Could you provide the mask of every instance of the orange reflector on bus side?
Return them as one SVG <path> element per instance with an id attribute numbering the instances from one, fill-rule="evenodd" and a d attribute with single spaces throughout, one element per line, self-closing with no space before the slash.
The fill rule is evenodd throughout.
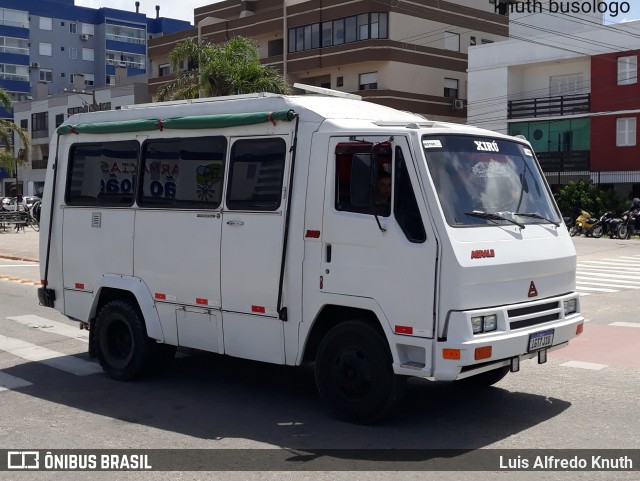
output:
<path id="1" fill-rule="evenodd" d="M 461 356 L 460 350 L 458 349 L 443 349 L 443 358 L 446 359 L 450 359 L 459 360 Z"/>
<path id="2" fill-rule="evenodd" d="M 581 323 L 577 325 L 576 330 L 576 335 L 579 335 L 583 333 L 584 327 L 584 323 Z"/>
<path id="3" fill-rule="evenodd" d="M 483 346 L 485 347 L 480 347 L 475 349 L 475 357 L 474 355 L 475 360 L 478 360 L 490 358 L 492 355 L 492 346 Z"/>

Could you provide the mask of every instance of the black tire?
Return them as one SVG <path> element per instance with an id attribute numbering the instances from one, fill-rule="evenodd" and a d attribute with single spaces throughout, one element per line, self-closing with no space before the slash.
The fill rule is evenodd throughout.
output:
<path id="1" fill-rule="evenodd" d="M 591 232 L 591 234 L 594 238 L 598 238 L 602 237 L 604 232 L 603 229 L 602 225 L 598 225 L 594 226 Z"/>
<path id="2" fill-rule="evenodd" d="M 624 224 L 622 224 L 618 227 L 617 232 L 617 236 L 621 239 L 628 239 L 630 236 L 630 232 L 628 226 Z"/>
<path id="3" fill-rule="evenodd" d="M 484 372 L 455 382 L 456 384 L 462 387 L 478 388 L 489 387 L 495 384 L 504 378 L 510 371 L 510 366 L 503 366 L 503 367 Z"/>
<path id="4" fill-rule="evenodd" d="M 570 236 L 573 237 L 577 235 L 579 231 L 580 228 L 576 225 L 575 225 L 571 227 L 569 231 Z"/>
<path id="5" fill-rule="evenodd" d="M 392 358 L 385 338 L 369 324 L 361 321 L 347 321 L 336 326 L 327 333 L 320 344 L 316 357 L 315 370 L 316 383 L 321 398 L 333 413 L 340 419 L 361 424 L 369 424 L 379 420 L 402 398 L 406 381 L 405 377 L 394 375 L 392 364 Z"/>
<path id="6" fill-rule="evenodd" d="M 95 332 L 96 353 L 100 363 L 106 373 L 111 377 L 118 380 L 131 380 L 148 373 L 153 365 L 156 357 L 156 342 L 147 337 L 146 331 L 143 320 L 134 304 L 127 300 L 114 300 L 104 305 L 100 311 L 95 323 L 96 334 Z"/>

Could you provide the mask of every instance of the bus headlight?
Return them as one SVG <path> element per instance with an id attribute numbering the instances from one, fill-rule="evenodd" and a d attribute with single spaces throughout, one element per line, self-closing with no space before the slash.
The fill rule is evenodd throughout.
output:
<path id="1" fill-rule="evenodd" d="M 564 310 L 565 316 L 575 313 L 577 310 L 577 298 L 573 298 L 571 299 L 564 300 Z"/>
<path id="2" fill-rule="evenodd" d="M 471 318 L 471 322 L 472 330 L 473 334 L 478 334 L 484 332 L 488 332 L 497 330 L 497 315 L 493 314 L 492 315 L 480 316 L 475 316 Z"/>

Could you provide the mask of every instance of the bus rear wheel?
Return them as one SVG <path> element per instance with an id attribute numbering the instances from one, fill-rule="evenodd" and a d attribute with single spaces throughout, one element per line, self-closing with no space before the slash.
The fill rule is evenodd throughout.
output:
<path id="1" fill-rule="evenodd" d="M 154 341 L 147 337 L 144 322 L 133 303 L 127 300 L 114 300 L 104 305 L 100 311 L 95 324 L 96 333 L 95 334 L 96 350 L 100 364 L 109 376 L 118 380 L 132 380 L 147 373 L 155 357 Z"/>
<path id="2" fill-rule="evenodd" d="M 316 383 L 320 396 L 332 412 L 341 419 L 362 424 L 370 424 L 382 418 L 402 397 L 406 378 L 396 375 L 393 371 L 391 355 L 386 341 L 380 333 L 367 323 L 359 321 L 348 321 L 340 324 L 330 330 L 323 339 L 318 349 L 315 366 Z"/>

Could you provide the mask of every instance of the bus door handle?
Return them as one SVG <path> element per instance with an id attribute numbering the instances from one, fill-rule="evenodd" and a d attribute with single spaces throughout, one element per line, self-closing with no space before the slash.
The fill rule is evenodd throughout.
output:
<path id="1" fill-rule="evenodd" d="M 244 223 L 243 221 L 235 220 L 229 220 L 228 222 L 227 220 L 227 225 L 234 226 L 240 226 L 244 225 Z"/>

